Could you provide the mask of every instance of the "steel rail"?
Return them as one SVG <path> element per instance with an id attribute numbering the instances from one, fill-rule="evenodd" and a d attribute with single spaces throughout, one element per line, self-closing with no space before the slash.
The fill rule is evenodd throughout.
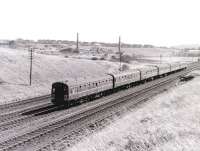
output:
<path id="1" fill-rule="evenodd" d="M 36 105 L 28 107 L 29 108 L 18 109 L 20 110 L 15 110 L 15 111 L 2 114 L 0 114 L 0 126 L 2 122 L 8 122 L 12 120 L 14 120 L 18 117 L 22 115 L 21 114 L 34 110 L 36 110 L 42 108 L 47 107 L 53 104 L 51 103 L 43 103 Z"/>
<path id="2" fill-rule="evenodd" d="M 16 108 L 16 106 L 25 105 L 26 104 L 33 103 L 34 101 L 34 103 L 38 101 L 41 101 L 45 99 L 50 99 L 51 95 L 49 94 L 47 95 L 45 95 L 41 96 L 28 99 L 18 101 L 5 104 L 1 104 L 0 107 L 0 111 L 2 111 L 9 108 Z"/>

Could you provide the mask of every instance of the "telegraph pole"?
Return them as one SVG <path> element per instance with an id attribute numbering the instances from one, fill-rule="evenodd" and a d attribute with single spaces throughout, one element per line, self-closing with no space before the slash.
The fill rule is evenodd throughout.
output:
<path id="1" fill-rule="evenodd" d="M 118 51 L 119 49 L 119 58 L 120 64 L 119 71 L 121 71 L 121 37 L 119 36 Z"/>
<path id="2" fill-rule="evenodd" d="M 76 50 L 79 51 L 79 33 L 77 31 L 77 39 L 76 46 Z"/>
<path id="3" fill-rule="evenodd" d="M 30 77 L 29 82 L 31 83 L 29 83 L 31 87 L 32 81 L 32 67 L 33 53 L 33 49 L 31 47 L 29 51 L 30 51 Z"/>
<path id="4" fill-rule="evenodd" d="M 160 53 L 160 65 L 162 62 L 162 55 Z"/>

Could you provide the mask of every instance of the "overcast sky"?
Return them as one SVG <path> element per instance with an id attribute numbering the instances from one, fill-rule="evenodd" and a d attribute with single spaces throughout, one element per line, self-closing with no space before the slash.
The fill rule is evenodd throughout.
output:
<path id="1" fill-rule="evenodd" d="M 185 44 L 200 44 L 200 4 L 199 0 L 0 0 L 0 39 L 13 39 L 17 38 L 32 39 L 57 39 L 76 40 L 76 32 L 80 32 L 80 40 L 85 41 L 93 41 L 116 42 L 120 34 L 123 42 L 130 43 L 151 44 L 161 46 L 167 46 Z"/>

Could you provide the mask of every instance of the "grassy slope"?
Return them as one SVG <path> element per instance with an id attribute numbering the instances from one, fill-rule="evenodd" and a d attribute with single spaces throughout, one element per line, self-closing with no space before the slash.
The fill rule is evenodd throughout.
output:
<path id="1" fill-rule="evenodd" d="M 100 76 L 112 70 L 118 67 L 112 63 L 105 61 L 94 61 L 81 59 L 81 60 L 77 59 L 73 59 L 57 56 L 34 54 L 33 67 L 33 82 L 32 86 L 29 86 L 29 67 L 28 52 L 21 50 L 17 50 L 1 48 L 0 51 L 0 68 L 1 66 L 0 73 L 0 102 L 2 102 L 21 99 L 21 98 L 32 97 L 44 94 L 50 93 L 51 86 L 52 82 L 74 78 L 90 78 L 96 76 Z"/>
<path id="2" fill-rule="evenodd" d="M 150 101 L 146 102 L 142 107 L 135 109 L 122 118 L 123 119 L 118 120 L 101 131 L 96 133 L 91 136 L 84 139 L 83 141 L 71 148 L 71 151 L 76 151 L 80 150 L 84 151 L 108 151 L 106 150 L 118 151 L 122 150 L 124 151 L 128 151 L 132 150 L 137 151 L 145 151 L 149 150 L 156 151 L 177 151 L 181 150 L 194 151 L 198 151 L 200 146 L 200 128 L 199 130 L 200 122 L 199 118 L 200 112 L 200 96 L 199 92 L 200 86 L 200 77 L 196 77 L 194 80 L 187 83 L 174 88 L 164 93 L 157 96 Z"/>

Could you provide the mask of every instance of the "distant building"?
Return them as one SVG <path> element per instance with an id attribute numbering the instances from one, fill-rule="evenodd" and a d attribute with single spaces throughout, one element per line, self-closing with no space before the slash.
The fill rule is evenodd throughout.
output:
<path id="1" fill-rule="evenodd" d="M 11 42 L 12 41 L 6 40 L 0 40 L 0 47 L 9 47 Z"/>
<path id="2" fill-rule="evenodd" d="M 9 45 L 10 41 L 8 40 L 0 40 L 0 45 Z"/>

